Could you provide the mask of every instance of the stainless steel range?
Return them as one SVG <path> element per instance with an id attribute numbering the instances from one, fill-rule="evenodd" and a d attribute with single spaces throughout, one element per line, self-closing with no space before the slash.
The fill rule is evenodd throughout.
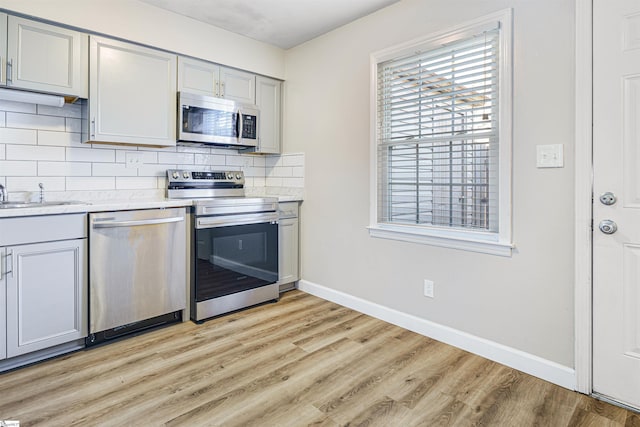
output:
<path id="1" fill-rule="evenodd" d="M 167 197 L 195 199 L 190 213 L 191 231 L 190 248 L 191 302 L 191 320 L 198 321 L 278 298 L 278 198 L 244 198 L 244 175 L 242 171 L 212 171 L 167 170 Z"/>

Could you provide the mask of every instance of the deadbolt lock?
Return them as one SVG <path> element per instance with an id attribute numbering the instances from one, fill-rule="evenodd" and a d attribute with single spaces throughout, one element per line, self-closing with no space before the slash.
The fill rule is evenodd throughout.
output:
<path id="1" fill-rule="evenodd" d="M 612 205 L 616 203 L 617 199 L 615 195 L 610 192 L 606 192 L 600 196 L 599 199 L 602 204 L 607 205 Z"/>

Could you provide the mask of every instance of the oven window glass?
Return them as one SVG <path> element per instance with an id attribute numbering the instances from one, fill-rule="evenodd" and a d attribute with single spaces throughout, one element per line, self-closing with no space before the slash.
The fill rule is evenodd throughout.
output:
<path id="1" fill-rule="evenodd" d="M 195 272 L 196 276 L 195 297 L 198 302 L 255 288 L 276 282 L 278 278 L 278 224 L 263 223 L 257 224 L 201 229 L 196 229 L 195 250 Z"/>
<path id="2" fill-rule="evenodd" d="M 192 107 L 182 106 L 183 112 L 182 131 L 190 133 L 234 138 L 238 136 L 237 121 L 237 114 L 233 112 L 211 109 L 190 106 Z"/>

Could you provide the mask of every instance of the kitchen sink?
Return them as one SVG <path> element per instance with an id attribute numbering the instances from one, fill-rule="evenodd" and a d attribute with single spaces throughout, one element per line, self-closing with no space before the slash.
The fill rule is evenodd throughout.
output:
<path id="1" fill-rule="evenodd" d="M 2 201 L 0 204 L 0 209 L 17 208 L 30 208 L 52 206 L 56 206 L 78 204 L 87 204 L 87 203 L 76 201 L 55 201 L 41 202 L 19 201 Z"/>

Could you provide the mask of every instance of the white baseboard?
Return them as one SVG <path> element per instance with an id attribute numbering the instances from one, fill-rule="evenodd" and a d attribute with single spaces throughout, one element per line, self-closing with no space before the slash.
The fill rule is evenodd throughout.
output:
<path id="1" fill-rule="evenodd" d="M 298 287 L 302 291 L 355 310 L 379 319 L 475 354 L 550 382 L 571 390 L 575 390 L 576 382 L 576 373 L 573 369 L 528 353 L 482 338 L 405 313 L 335 290 L 304 280 L 300 280 Z"/>

